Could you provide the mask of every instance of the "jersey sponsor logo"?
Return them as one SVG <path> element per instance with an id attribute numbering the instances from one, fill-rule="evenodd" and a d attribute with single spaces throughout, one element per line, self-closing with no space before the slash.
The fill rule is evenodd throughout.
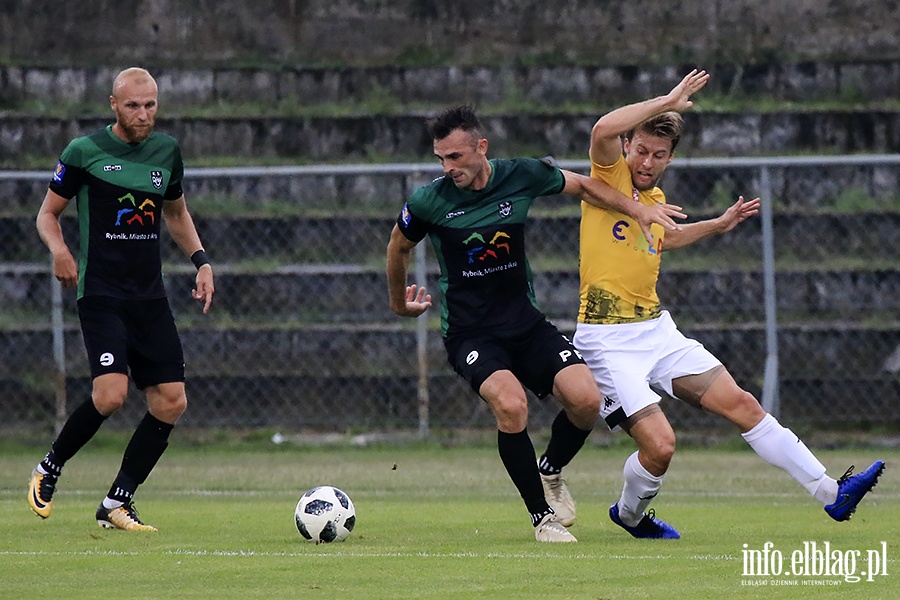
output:
<path id="1" fill-rule="evenodd" d="M 411 221 L 411 214 L 408 208 L 408 202 L 403 207 L 401 214 L 401 220 L 404 226 L 408 227 Z"/>
<path id="2" fill-rule="evenodd" d="M 465 211 L 461 210 L 459 211 L 453 211 L 449 212 L 445 215 L 445 219 L 449 220 L 463 215 L 465 214 Z"/>
<path id="3" fill-rule="evenodd" d="M 116 213 L 115 227 L 122 227 L 126 225 L 132 226 L 151 227 L 155 224 L 156 210 L 155 212 L 156 205 L 151 199 L 145 198 L 139 205 L 135 198 L 131 193 L 127 193 L 117 199 L 120 205 L 125 204 L 123 208 L 118 209 Z M 156 239 L 156 235 L 152 234 L 147 238 L 139 238 L 115 236 L 115 239 Z M 113 239 L 112 234 L 107 234 L 107 239 Z"/>
<path id="4" fill-rule="evenodd" d="M 161 189 L 163 182 L 163 175 L 162 171 L 158 170 L 154 170 L 150 172 L 151 182 L 155 189 Z"/>
<path id="5" fill-rule="evenodd" d="M 60 161 L 58 163 L 53 176 L 52 181 L 57 184 L 61 184 L 66 171 L 65 165 Z"/>
<path id="6" fill-rule="evenodd" d="M 103 172 L 121 171 L 123 166 L 119 165 L 105 165 L 103 168 Z"/>
<path id="7" fill-rule="evenodd" d="M 497 259 L 500 257 L 500 253 L 504 252 L 508 256 L 511 254 L 509 240 L 511 239 L 510 235 L 502 231 L 497 231 L 488 243 L 478 231 L 473 233 L 462 242 L 466 246 L 467 258 L 469 264 L 473 264 L 476 260 L 484 262 L 490 258 Z M 469 247 L 471 244 L 476 245 Z"/>
<path id="8" fill-rule="evenodd" d="M 627 229 L 630 225 L 627 221 L 621 220 L 614 224 L 612 230 L 612 234 L 614 238 L 620 241 L 624 241 L 626 238 L 623 232 L 626 227 Z"/>
<path id="9" fill-rule="evenodd" d="M 505 218 L 509 217 L 512 213 L 512 201 L 505 201 L 498 204 L 498 213 L 501 218 Z"/>
<path id="10" fill-rule="evenodd" d="M 615 239 L 619 241 L 626 241 L 625 231 L 631 224 L 624 220 L 619 220 L 612 226 L 612 234 Z M 647 241 L 645 240 L 642 233 L 639 237 L 647 243 L 646 248 L 640 248 L 640 244 L 635 244 L 635 249 L 643 249 L 652 254 L 658 254 L 662 247 L 662 238 L 655 239 L 655 247 L 654 244 L 654 240 Z"/>

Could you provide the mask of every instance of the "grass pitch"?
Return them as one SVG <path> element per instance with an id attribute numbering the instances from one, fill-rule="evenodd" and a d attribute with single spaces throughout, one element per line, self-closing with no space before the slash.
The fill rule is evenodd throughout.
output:
<path id="1" fill-rule="evenodd" d="M 179 445 L 178 436 L 136 499 L 143 520 L 160 528 L 156 534 L 100 530 L 92 515 L 118 468 L 124 443 L 92 442 L 67 466 L 55 496 L 53 516 L 44 522 L 31 513 L 25 497 L 28 474 L 46 449 L 5 444 L 0 459 L 0 592 L 2 598 L 196 598 L 447 599 L 486 598 L 535 599 L 870 598 L 900 598 L 900 478 L 892 468 L 900 462 L 900 451 L 865 448 L 818 453 L 834 477 L 852 463 L 861 471 L 878 457 L 889 465 L 880 482 L 849 523 L 833 523 L 817 503 L 782 472 L 767 465 L 748 450 L 680 449 L 655 507 L 659 516 L 680 528 L 681 541 L 635 540 L 608 521 L 607 510 L 621 490 L 621 466 L 631 449 L 586 447 L 565 473 L 578 503 L 577 544 L 538 544 L 534 539 L 528 516 L 493 447 L 386 446 L 370 448 L 318 448 L 248 444 Z M 332 484 L 349 493 L 357 508 L 357 527 L 345 543 L 315 545 L 300 538 L 293 522 L 293 509 L 302 491 L 319 484 Z M 815 574 L 816 563 L 798 576 L 784 574 L 804 549 L 823 550 L 827 541 L 830 575 Z M 774 572 L 776 554 L 783 558 L 780 575 L 745 574 L 746 550 L 762 551 L 771 542 L 764 561 Z M 861 574 L 882 558 L 875 575 Z"/>

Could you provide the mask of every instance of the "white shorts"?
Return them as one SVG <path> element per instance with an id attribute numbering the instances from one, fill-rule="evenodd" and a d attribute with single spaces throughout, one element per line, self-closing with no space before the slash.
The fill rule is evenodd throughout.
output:
<path id="1" fill-rule="evenodd" d="M 634 323 L 601 325 L 577 323 L 573 344 L 580 352 L 593 374 L 603 398 L 600 414 L 611 430 L 618 430 L 623 421 L 641 409 L 659 402 L 661 392 L 673 397 L 672 380 L 683 376 L 700 374 L 722 364 L 719 360 L 695 340 L 685 337 L 677 328 L 667 310 L 656 319 Z"/>

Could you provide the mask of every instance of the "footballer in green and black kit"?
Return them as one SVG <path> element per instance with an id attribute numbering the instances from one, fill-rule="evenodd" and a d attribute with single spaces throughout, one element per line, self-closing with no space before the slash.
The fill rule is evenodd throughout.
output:
<path id="1" fill-rule="evenodd" d="M 78 264 L 78 309 L 92 377 L 112 372 L 128 373 L 129 368 L 139 390 L 159 383 L 184 381 L 184 360 L 182 346 L 166 295 L 161 271 L 160 236 L 163 202 L 182 198 L 183 161 L 177 140 L 155 131 L 139 143 L 128 143 L 116 136 L 111 125 L 93 134 L 74 139 L 63 152 L 49 187 L 51 191 L 65 198 L 76 198 L 80 237 Z"/>
<path id="2" fill-rule="evenodd" d="M 121 298 L 148 299 L 166 297 L 161 272 L 160 231 L 163 201 L 179 199 L 182 195 L 183 163 L 179 146 L 175 139 L 167 135 L 155 132 L 142 142 L 134 144 L 123 141 L 114 134 L 111 125 L 93 134 L 73 140 L 63 152 L 49 187 L 55 193 L 65 198 L 76 198 L 80 234 L 78 298 L 95 295 Z"/>
<path id="3" fill-rule="evenodd" d="M 509 368 L 539 397 L 551 393 L 553 377 L 561 368 L 581 361 L 571 345 L 545 317 L 538 307 L 534 292 L 532 274 L 526 255 L 525 227 L 529 208 L 536 197 L 560 193 L 565 185 L 564 176 L 550 159 L 520 159 L 490 159 L 491 175 L 487 185 L 481 190 L 460 189 L 450 177 L 443 176 L 417 190 L 407 201 L 397 221 L 400 232 L 413 243 L 429 235 L 440 265 L 441 324 L 449 361 L 477 392 L 480 385 L 498 366 L 494 359 L 502 361 L 501 368 Z M 474 350 L 481 355 L 481 374 L 472 373 L 472 363 L 464 364 Z M 570 360 L 551 365 L 545 358 L 564 353 Z M 503 347 L 502 356 L 485 356 L 485 346 L 492 355 L 497 344 Z"/>

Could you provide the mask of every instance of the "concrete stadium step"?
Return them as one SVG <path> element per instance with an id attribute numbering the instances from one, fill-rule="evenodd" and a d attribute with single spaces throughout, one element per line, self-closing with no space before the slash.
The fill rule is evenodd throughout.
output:
<path id="1" fill-rule="evenodd" d="M 196 158 L 217 156 L 298 160 L 309 162 L 369 161 L 374 157 L 392 157 L 396 160 L 420 160 L 433 155 L 432 140 L 427 136 L 422 115 L 376 116 L 353 117 L 185 118 L 160 116 L 156 129 L 177 137 L 188 165 Z M 900 153 L 900 138 L 893 133 L 900 128 L 900 110 L 809 110 L 799 113 L 787 111 L 757 112 L 693 112 L 685 114 L 687 129 L 679 149 L 700 156 L 750 156 L 807 153 Z M 586 148 L 597 114 L 573 114 L 536 113 L 486 116 L 483 123 L 491 141 L 491 156 L 512 156 L 524 153 L 539 156 L 551 154 L 559 158 L 585 159 Z M 11 115 L 0 120 L 0 164 L 13 165 L 23 156 L 56 157 L 74 136 L 90 133 L 111 123 L 108 116 L 70 119 Z"/>
<path id="2" fill-rule="evenodd" d="M 195 215 L 217 215 L 278 216 L 298 213 L 320 215 L 358 215 L 395 214 L 413 189 L 441 175 L 436 161 L 394 164 L 325 165 L 216 168 L 187 168 L 185 176 L 185 187 L 188 203 Z M 900 172 L 896 162 L 860 158 L 851 163 L 826 157 L 768 158 L 767 172 L 773 196 L 769 199 L 778 211 L 819 211 L 842 207 L 844 212 L 873 210 L 896 211 L 900 208 Z M 682 205 L 691 216 L 721 207 L 738 196 L 753 197 L 762 189 L 761 165 L 752 162 L 740 164 L 724 159 L 682 159 L 686 150 L 680 149 L 661 184 L 670 202 Z M 5 198 L 3 214 L 33 215 L 45 194 L 56 160 L 49 159 L 45 171 L 0 172 L 0 193 Z M 571 209 L 574 201 L 567 196 L 549 196 L 541 199 L 535 206 L 549 211 Z M 590 168 L 585 156 L 563 162 L 566 168 L 586 174 Z"/>
<path id="3" fill-rule="evenodd" d="M 251 104 L 264 97 L 274 108 L 287 101 L 296 107 L 330 105 L 358 107 L 388 103 L 401 106 L 444 106 L 451 90 L 479 107 L 501 105 L 514 97 L 535 106 L 578 105 L 605 107 L 614 100 L 618 105 L 633 102 L 668 91 L 686 69 L 679 67 L 630 65 L 488 66 L 347 66 L 336 68 L 294 66 L 279 68 L 186 68 L 164 67 L 151 69 L 159 84 L 165 110 L 177 113 L 196 108 Z M 711 65 L 704 67 L 714 75 L 704 90 L 704 96 L 765 97 L 769 102 L 804 103 L 811 99 L 843 101 L 867 93 L 859 101 L 893 100 L 900 75 L 900 61 L 895 60 L 775 62 Z M 89 106 L 107 97 L 116 69 L 102 67 L 0 65 L 0 81 L 5 81 L 0 98 L 5 106 L 17 107 L 52 101 L 54 106 Z"/>
<path id="4" fill-rule="evenodd" d="M 387 242 L 397 214 L 381 216 L 345 216 L 337 213 L 323 216 L 229 216 L 195 215 L 195 222 L 210 256 L 218 265 L 231 264 L 237 269 L 244 262 L 255 270 L 264 271 L 301 264 L 355 264 L 382 267 Z M 827 212 L 778 212 L 773 221 L 777 259 L 797 265 L 828 265 L 830 260 L 871 262 L 875 268 L 897 260 L 883 251 L 894 246 L 900 225 L 900 210 L 893 211 Z M 568 216 L 553 216 L 539 210 L 531 214 L 529 224 L 529 253 L 534 263 L 543 255 L 562 265 L 573 264 L 578 254 L 579 218 L 569 202 Z M 758 263 L 761 250 L 761 220 L 757 218 L 746 222 L 725 236 L 709 238 L 693 249 L 669 253 L 667 264 L 673 266 L 698 247 L 709 257 L 732 257 L 732 266 Z M 46 264 L 49 258 L 35 228 L 33 215 L 0 216 L 0 239 L 4 262 Z M 186 260 L 168 236 L 163 234 L 163 260 L 178 265 Z M 63 218 L 63 232 L 73 246 L 77 241 L 77 223 L 73 212 Z M 710 268 L 716 268 L 715 260 L 709 259 Z M 693 220 L 704 217 L 694 213 Z"/>

